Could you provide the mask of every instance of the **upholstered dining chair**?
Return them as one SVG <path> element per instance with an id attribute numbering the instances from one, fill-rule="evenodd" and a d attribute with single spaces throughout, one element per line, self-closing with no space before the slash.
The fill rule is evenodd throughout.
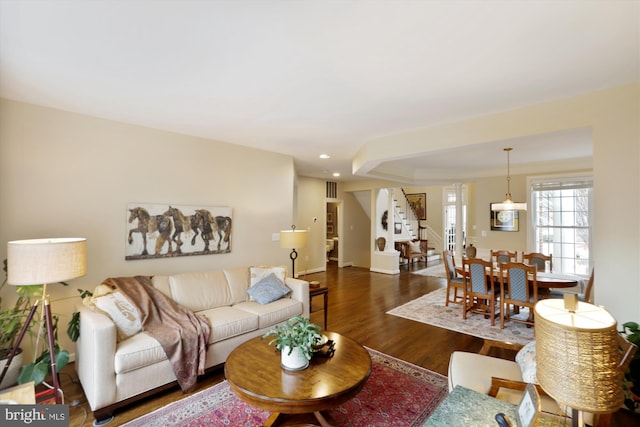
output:
<path id="1" fill-rule="evenodd" d="M 522 263 L 509 262 L 505 264 L 500 264 L 500 328 L 504 329 L 505 320 L 511 320 L 521 322 L 531 326 L 534 326 L 534 307 L 538 300 L 537 277 L 536 279 L 537 269 L 536 265 L 529 265 Z M 527 319 L 520 319 L 515 317 L 511 317 L 510 305 L 517 307 L 529 307 L 529 315 Z"/>
<path id="2" fill-rule="evenodd" d="M 493 281 L 493 263 L 479 258 L 463 258 L 463 267 L 464 273 L 463 277 L 465 285 L 464 290 L 463 319 L 466 320 L 468 312 L 483 314 L 490 318 L 491 326 L 495 326 L 495 319 L 496 299 L 499 294 Z"/>
<path id="3" fill-rule="evenodd" d="M 538 268 L 538 272 L 553 271 L 553 265 L 552 254 L 547 255 L 540 253 L 533 252 L 531 253 L 523 253 L 522 257 L 525 264 L 534 265 Z M 547 262 L 548 264 L 548 270 L 547 267 Z"/>
<path id="4" fill-rule="evenodd" d="M 592 269 L 587 285 L 585 289 L 584 293 L 577 293 L 579 301 L 587 302 L 593 304 L 593 300 L 594 274 L 594 269 Z M 568 290 L 565 291 L 560 289 L 551 289 L 549 293 L 549 298 L 563 298 L 565 294 L 570 293 L 575 293 Z"/>
<path id="5" fill-rule="evenodd" d="M 491 262 L 498 264 L 498 265 L 510 262 L 517 262 L 517 251 L 513 252 L 506 250 L 496 250 L 498 251 L 491 250 L 490 252 Z"/>
<path id="6" fill-rule="evenodd" d="M 452 253 L 448 250 L 444 250 L 443 253 L 444 265 L 447 278 L 447 285 L 445 305 L 447 307 L 449 303 L 464 304 L 464 279 L 458 276 L 455 266 L 455 260 Z M 451 291 L 453 288 L 453 299 L 451 296 Z M 459 290 L 460 295 L 457 294 Z"/>

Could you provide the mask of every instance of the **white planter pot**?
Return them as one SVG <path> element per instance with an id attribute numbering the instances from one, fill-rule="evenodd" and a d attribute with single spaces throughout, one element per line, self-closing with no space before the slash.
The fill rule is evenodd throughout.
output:
<path id="1" fill-rule="evenodd" d="M 284 369 L 291 370 L 301 370 L 307 368 L 310 362 L 305 358 L 303 354 L 298 347 L 294 347 L 290 354 L 290 348 L 286 345 L 281 352 L 281 365 Z"/>
<path id="2" fill-rule="evenodd" d="M 3 380 L 0 384 L 0 390 L 16 385 L 18 380 L 19 373 L 22 367 L 23 363 L 23 356 L 24 354 L 21 349 L 18 354 L 15 355 Z M 5 364 L 6 366 L 7 359 L 2 359 L 0 362 L 0 374 L 4 370 Z"/>

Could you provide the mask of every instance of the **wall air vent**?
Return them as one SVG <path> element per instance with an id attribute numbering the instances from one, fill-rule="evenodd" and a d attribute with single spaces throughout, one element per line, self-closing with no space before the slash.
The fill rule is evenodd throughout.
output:
<path id="1" fill-rule="evenodd" d="M 333 199 L 337 198 L 337 182 L 327 181 L 326 184 L 326 198 L 329 198 Z"/>

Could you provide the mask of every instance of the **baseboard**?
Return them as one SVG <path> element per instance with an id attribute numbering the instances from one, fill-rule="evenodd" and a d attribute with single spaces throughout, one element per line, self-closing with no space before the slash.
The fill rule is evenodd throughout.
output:
<path id="1" fill-rule="evenodd" d="M 391 274 L 391 275 L 400 273 L 400 270 L 398 269 L 391 270 L 375 268 L 370 268 L 370 271 L 373 272 L 381 273 L 386 274 Z"/>

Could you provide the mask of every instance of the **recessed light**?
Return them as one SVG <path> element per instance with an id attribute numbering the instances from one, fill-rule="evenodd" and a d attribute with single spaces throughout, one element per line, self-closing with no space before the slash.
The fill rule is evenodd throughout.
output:
<path id="1" fill-rule="evenodd" d="M 318 156 L 322 159 L 329 159 L 331 156 L 327 154 L 320 154 L 320 156 Z"/>
<path id="2" fill-rule="evenodd" d="M 336 172 L 334 172 L 333 175 L 335 177 L 339 177 L 340 175 L 340 173 Z"/>

